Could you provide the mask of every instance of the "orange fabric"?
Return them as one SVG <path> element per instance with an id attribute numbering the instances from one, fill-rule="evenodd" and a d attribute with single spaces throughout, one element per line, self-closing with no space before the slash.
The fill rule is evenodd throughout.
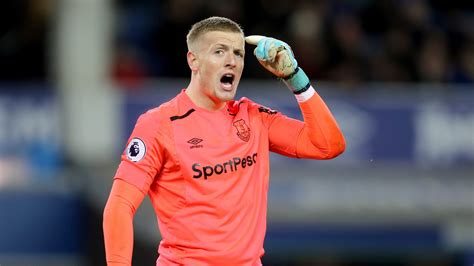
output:
<path id="1" fill-rule="evenodd" d="M 131 261 L 133 248 L 133 217 L 138 207 L 141 203 L 145 195 L 134 186 L 127 183 L 121 180 L 114 180 L 112 188 L 104 212 L 103 219 L 104 241 L 105 241 L 107 265 L 114 266 L 131 265 Z"/>
<path id="2" fill-rule="evenodd" d="M 304 123 L 297 120 L 279 117 L 275 117 L 270 126 L 269 134 L 272 151 L 291 157 L 317 159 L 331 159 L 342 153 L 345 149 L 345 141 L 343 135 L 329 109 L 319 95 L 316 92 L 310 99 L 299 104 L 303 115 Z"/>
<path id="3" fill-rule="evenodd" d="M 325 159 L 330 159 L 336 157 L 344 151 L 346 146 L 344 137 L 336 121 L 332 115 L 329 109 L 319 95 L 316 92 L 310 99 L 304 102 L 300 103 L 300 106 L 305 124 L 298 140 L 297 145 L 297 157 L 302 158 Z"/>
<path id="4" fill-rule="evenodd" d="M 301 105 L 305 123 L 287 117 L 255 103 L 246 98 L 228 103 L 228 108 L 215 112 L 208 111 L 195 106 L 183 91 L 172 100 L 148 112 L 140 117 L 130 138 L 115 177 L 115 181 L 122 180 L 148 195 L 155 210 L 162 238 L 159 248 L 160 256 L 156 265 L 261 265 L 260 257 L 264 254 L 263 243 L 266 227 L 267 196 L 269 179 L 269 150 L 288 156 L 327 159 L 342 152 L 344 140 L 331 114 L 320 98 L 314 99 L 317 95 Z M 117 243 L 114 249 L 106 240 L 106 249 L 109 257 L 122 257 L 131 260 L 130 244 L 122 251 Z M 131 241 L 129 230 L 131 212 L 127 212 L 126 223 L 109 223 L 119 227 L 127 226 L 125 231 L 128 236 L 120 239 Z M 110 229 L 104 222 L 104 231 L 121 231 L 121 229 Z M 141 147 L 134 150 L 135 144 Z"/>

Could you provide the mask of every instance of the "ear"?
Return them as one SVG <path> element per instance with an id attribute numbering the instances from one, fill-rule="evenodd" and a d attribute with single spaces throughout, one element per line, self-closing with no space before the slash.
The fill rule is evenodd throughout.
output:
<path id="1" fill-rule="evenodd" d="M 193 72 L 197 71 L 199 66 L 198 58 L 196 56 L 193 51 L 188 51 L 187 54 L 187 61 L 190 68 Z"/>

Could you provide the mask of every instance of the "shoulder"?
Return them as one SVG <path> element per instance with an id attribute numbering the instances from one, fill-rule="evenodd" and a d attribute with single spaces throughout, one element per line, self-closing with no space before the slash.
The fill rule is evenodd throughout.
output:
<path id="1" fill-rule="evenodd" d="M 238 101 L 243 101 L 247 103 L 248 103 L 248 108 L 253 111 L 260 113 L 271 114 L 275 114 L 278 112 L 268 107 L 254 101 L 248 98 L 244 97 L 243 97 Z"/>
<path id="2" fill-rule="evenodd" d="M 250 99 L 246 97 L 243 97 L 238 100 L 231 101 L 229 104 L 230 109 L 239 110 L 237 109 L 246 108 L 250 110 L 253 109 L 258 109 L 259 104 Z"/>
<path id="3" fill-rule="evenodd" d="M 173 99 L 158 106 L 153 108 L 146 111 L 140 115 L 137 121 L 137 123 L 145 123 L 156 126 L 161 125 L 167 122 L 168 121 L 170 121 L 170 117 L 176 112 L 177 108 L 177 102 L 175 97 L 174 99 Z"/>
<path id="4" fill-rule="evenodd" d="M 229 110 L 232 112 L 236 113 L 244 108 L 250 113 L 257 113 L 272 115 L 277 113 L 278 112 L 274 110 L 256 102 L 246 97 L 243 97 L 238 100 L 230 102 L 229 105 Z"/>

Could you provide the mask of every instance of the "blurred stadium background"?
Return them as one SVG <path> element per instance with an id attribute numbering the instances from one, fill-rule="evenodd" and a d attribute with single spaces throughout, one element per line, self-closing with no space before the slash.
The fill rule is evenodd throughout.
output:
<path id="1" fill-rule="evenodd" d="M 297 58 L 333 111 L 347 138 L 347 152 L 335 160 L 319 162 L 272 157 L 272 166 L 265 265 L 376 266 L 473 266 L 474 259 L 474 11 L 472 2 L 429 0 L 335 0 L 331 1 L 277 0 L 167 0 L 5 0 L 0 6 L 0 265 L 105 265 L 102 235 L 102 211 L 126 140 L 139 114 L 167 100 L 187 85 L 189 73 L 185 59 L 185 34 L 192 23 L 211 15 L 226 16 L 240 22 L 247 34 L 264 34 L 285 40 L 292 46 Z M 282 84 L 261 68 L 248 50 L 243 79 L 238 93 L 294 117 L 300 117 L 296 102 Z M 135 218 L 135 242 L 134 265 L 154 265 L 159 238 L 154 215 L 147 200 Z"/>

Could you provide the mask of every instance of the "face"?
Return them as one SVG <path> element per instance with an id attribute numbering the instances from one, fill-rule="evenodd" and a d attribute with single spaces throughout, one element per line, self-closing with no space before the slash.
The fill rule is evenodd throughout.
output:
<path id="1" fill-rule="evenodd" d="M 195 59 L 191 67 L 199 82 L 200 92 L 209 99 L 215 103 L 222 103 L 233 99 L 236 93 L 237 89 L 242 73 L 244 65 L 245 42 L 242 33 L 212 31 L 204 34 L 196 43 L 196 48 L 194 53 Z"/>

